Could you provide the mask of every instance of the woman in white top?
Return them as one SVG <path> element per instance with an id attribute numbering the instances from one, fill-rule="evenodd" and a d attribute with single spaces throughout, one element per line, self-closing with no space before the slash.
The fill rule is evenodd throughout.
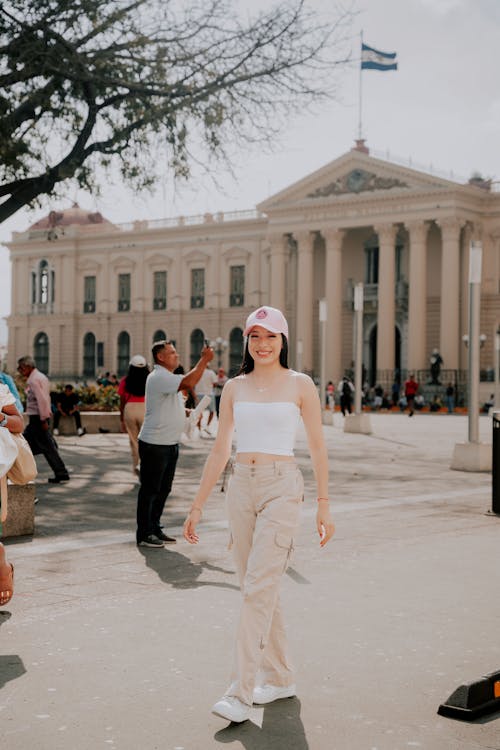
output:
<path id="1" fill-rule="evenodd" d="M 305 426 L 318 490 L 316 524 L 320 546 L 324 546 L 334 534 L 334 524 L 330 514 L 328 496 L 328 457 L 323 435 L 320 398 L 311 378 L 288 368 L 288 325 L 282 313 L 275 308 L 264 306 L 249 315 L 244 332 L 247 339 L 240 374 L 225 385 L 221 398 L 219 426 L 216 441 L 206 462 L 199 487 L 184 525 L 184 535 L 189 543 L 198 543 L 196 529 L 205 503 L 230 457 L 234 430 L 236 430 L 236 458 L 226 497 L 234 556 L 243 598 L 237 634 L 231 683 L 225 694 L 212 708 L 215 714 L 234 722 L 242 722 L 248 718 L 252 703 L 265 704 L 277 699 L 295 695 L 294 679 L 288 656 L 279 598 L 279 583 L 287 566 L 297 533 L 304 486 L 302 476 L 295 462 L 293 451 L 297 428 L 301 417 Z"/>
<path id="2" fill-rule="evenodd" d="M 10 391 L 7 385 L 0 383 L 0 429 L 6 429 L 13 433 L 22 433 L 24 426 L 23 419 L 16 406 L 16 400 L 14 396 Z M 6 605 L 12 597 L 13 593 L 13 585 L 14 569 L 12 564 L 7 562 L 5 558 L 5 549 L 2 543 L 0 543 L 0 606 Z"/>

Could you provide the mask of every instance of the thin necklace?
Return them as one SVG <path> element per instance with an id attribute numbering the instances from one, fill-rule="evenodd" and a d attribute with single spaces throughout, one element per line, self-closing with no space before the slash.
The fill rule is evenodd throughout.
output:
<path id="1" fill-rule="evenodd" d="M 256 382 L 254 386 L 256 390 L 256 391 L 260 393 L 268 390 L 278 381 L 282 374 L 283 373 L 279 373 L 273 380 L 269 385 L 262 387 L 258 387 Z"/>

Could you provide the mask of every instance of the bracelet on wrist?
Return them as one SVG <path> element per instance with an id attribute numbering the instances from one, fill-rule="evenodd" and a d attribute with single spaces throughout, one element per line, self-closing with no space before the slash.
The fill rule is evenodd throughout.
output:
<path id="1" fill-rule="evenodd" d="M 329 502 L 329 498 L 323 497 L 318 497 L 317 500 L 317 502 L 324 501 Z"/>
<path id="2" fill-rule="evenodd" d="M 192 513 L 194 511 L 198 511 L 200 513 L 200 517 L 202 514 L 202 510 L 198 507 L 194 506 L 190 508 L 189 513 Z"/>

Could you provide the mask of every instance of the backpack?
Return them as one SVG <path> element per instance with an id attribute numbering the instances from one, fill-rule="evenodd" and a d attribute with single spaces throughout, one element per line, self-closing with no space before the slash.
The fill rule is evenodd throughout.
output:
<path id="1" fill-rule="evenodd" d="M 342 387 L 342 396 L 347 397 L 351 395 L 351 388 L 348 380 L 344 379 Z"/>

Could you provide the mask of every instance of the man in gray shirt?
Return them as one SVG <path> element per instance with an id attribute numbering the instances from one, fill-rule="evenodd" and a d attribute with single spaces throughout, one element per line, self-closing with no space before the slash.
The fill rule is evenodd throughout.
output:
<path id="1" fill-rule="evenodd" d="M 158 341 L 153 345 L 152 352 L 155 367 L 146 380 L 145 402 L 146 406 L 144 422 L 138 437 L 140 464 L 140 486 L 137 504 L 137 528 L 136 537 L 138 546 L 153 547 L 163 547 L 165 543 L 176 543 L 175 539 L 164 534 L 160 523 L 165 503 L 171 489 L 179 452 L 179 441 L 185 425 L 185 406 L 181 391 L 193 388 L 201 377 L 208 363 L 213 359 L 214 353 L 210 347 L 204 347 L 200 359 L 194 368 L 184 375 L 173 373 L 179 363 L 179 357 L 173 344 L 168 341 Z"/>

